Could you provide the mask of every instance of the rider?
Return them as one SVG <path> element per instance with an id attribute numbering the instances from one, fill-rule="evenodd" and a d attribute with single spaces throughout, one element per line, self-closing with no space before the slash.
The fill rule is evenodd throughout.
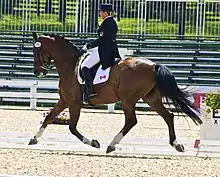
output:
<path id="1" fill-rule="evenodd" d="M 89 49 L 94 48 L 91 52 L 91 53 L 83 62 L 81 66 L 86 86 L 86 97 L 88 100 L 93 98 L 98 94 L 94 92 L 93 87 L 93 81 L 90 74 L 90 69 L 98 63 L 100 62 L 102 66 L 103 71 L 104 70 L 111 66 L 115 63 L 115 58 L 121 58 L 119 54 L 119 53 L 116 41 L 116 36 L 118 29 L 116 22 L 113 17 L 113 8 L 111 4 L 100 4 L 99 9 L 99 14 L 103 21 L 101 25 L 99 27 L 97 31 L 98 35 L 98 38 L 94 41 L 90 43 L 84 45 L 82 49 L 85 53 Z"/>

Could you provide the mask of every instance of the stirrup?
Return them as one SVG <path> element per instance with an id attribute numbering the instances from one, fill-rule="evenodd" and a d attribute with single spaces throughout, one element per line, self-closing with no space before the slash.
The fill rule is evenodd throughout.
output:
<path id="1" fill-rule="evenodd" d="M 97 97 L 97 93 L 90 93 L 92 94 L 88 94 L 87 97 L 89 100 L 94 98 L 96 95 Z"/>
<path id="2" fill-rule="evenodd" d="M 85 94 L 84 97 L 84 101 L 87 102 L 92 99 L 96 96 L 97 96 L 97 93 L 92 93 L 90 94 Z"/>

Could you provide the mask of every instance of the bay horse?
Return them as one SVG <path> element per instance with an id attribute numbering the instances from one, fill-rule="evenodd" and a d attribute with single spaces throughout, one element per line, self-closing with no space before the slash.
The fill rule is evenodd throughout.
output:
<path id="1" fill-rule="evenodd" d="M 182 112 L 189 116 L 196 125 L 203 124 L 196 112 L 200 112 L 199 111 L 188 98 L 192 96 L 192 93 L 184 89 L 180 89 L 177 85 L 175 78 L 170 69 L 163 65 L 157 64 L 145 58 L 136 58 L 128 57 L 111 67 L 109 79 L 105 83 L 99 84 L 94 86 L 94 90 L 99 95 L 90 101 L 90 105 L 105 104 L 109 104 L 121 101 L 123 111 L 125 116 L 125 122 L 124 126 L 120 131 L 113 139 L 107 148 L 106 153 L 109 153 L 115 150 L 115 145 L 120 143 L 123 137 L 137 124 L 137 120 L 135 112 L 135 106 L 138 100 L 142 99 L 146 103 L 163 118 L 168 126 L 169 136 L 169 144 L 180 152 L 184 152 L 184 146 L 177 142 L 174 126 L 174 114 L 168 111 L 164 106 L 162 102 L 163 97 L 172 101 L 177 111 Z M 48 124 L 52 122 L 54 118 L 66 108 L 69 108 L 70 119 L 69 130 L 74 135 L 82 142 L 93 147 L 100 148 L 100 143 L 96 140 L 89 140 L 77 130 L 77 124 L 80 115 L 80 111 L 83 106 L 82 92 L 82 88 L 77 79 L 77 72 L 78 64 L 82 55 L 79 49 L 67 39 L 59 35 L 54 34 L 38 36 L 34 31 L 33 35 L 34 41 L 33 51 L 34 55 L 34 74 L 39 77 L 47 75 L 52 60 L 54 60 L 55 66 L 59 76 L 59 91 L 60 98 L 56 105 L 46 117 L 42 125 L 34 137 L 30 140 L 29 145 L 37 144 L 39 139 L 43 134 Z"/>

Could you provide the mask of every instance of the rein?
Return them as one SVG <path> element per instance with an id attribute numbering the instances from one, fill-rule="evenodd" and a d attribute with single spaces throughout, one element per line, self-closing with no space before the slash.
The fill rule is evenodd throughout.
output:
<path id="1" fill-rule="evenodd" d="M 46 70 L 46 71 L 50 71 L 52 67 L 50 67 L 50 68 L 45 66 L 44 68 L 44 66 L 40 66 L 40 68 Z"/>

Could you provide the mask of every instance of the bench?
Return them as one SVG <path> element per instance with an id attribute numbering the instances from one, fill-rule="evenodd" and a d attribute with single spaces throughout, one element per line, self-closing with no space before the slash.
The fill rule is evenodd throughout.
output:
<path id="1" fill-rule="evenodd" d="M 146 57 L 155 62 L 161 64 L 168 66 L 174 74 L 179 84 L 189 85 L 191 84 L 200 85 L 198 84 L 204 85 L 207 79 L 207 84 L 216 85 L 213 80 L 213 76 L 217 81 L 220 77 L 218 75 L 219 67 L 220 49 L 219 51 L 220 42 L 202 41 L 178 40 L 140 40 L 133 38 L 136 36 L 130 36 L 130 38 L 119 38 L 118 42 L 120 46 L 135 51 L 132 55 L 134 57 Z M 0 77 L 4 78 L 8 72 L 8 79 L 13 78 L 18 78 L 22 79 L 23 77 L 32 79 L 36 79 L 33 73 L 32 66 L 33 68 L 33 54 L 32 49 L 33 43 L 32 34 L 29 33 L 25 34 L 6 34 L 0 34 L 0 60 L 0 69 L 1 67 Z M 76 36 L 67 33 L 63 35 L 75 44 L 80 47 L 84 44 L 95 39 L 93 35 L 77 34 Z M 54 67 L 48 76 L 49 79 L 58 78 Z M 4 70 L 4 65 L 7 65 Z"/>
<path id="2" fill-rule="evenodd" d="M 134 49 L 134 56 L 141 56 L 146 57 L 153 61 L 157 63 L 163 64 L 169 67 L 173 71 L 174 75 L 178 77 L 182 70 L 184 74 L 180 76 L 188 76 L 188 85 L 192 84 L 195 85 L 217 85 L 216 81 L 220 80 L 220 75 L 218 74 L 220 71 L 219 65 L 220 63 L 220 42 L 216 41 L 215 42 L 209 41 L 179 41 L 175 40 L 171 41 L 163 40 L 165 41 L 153 40 L 148 41 L 140 41 Z M 175 72 L 178 68 L 179 72 Z M 189 75 L 186 75 L 185 71 L 189 71 L 186 73 Z M 178 79 L 176 81 L 180 83 Z"/>

